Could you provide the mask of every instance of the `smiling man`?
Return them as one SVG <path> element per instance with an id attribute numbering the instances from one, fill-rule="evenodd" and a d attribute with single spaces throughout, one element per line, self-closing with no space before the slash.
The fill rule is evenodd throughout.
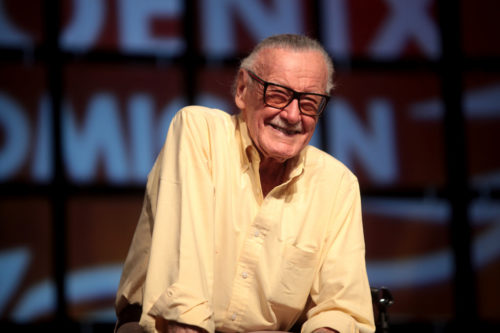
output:
<path id="1" fill-rule="evenodd" d="M 278 35 L 263 40 L 242 63 L 237 75 L 234 90 L 235 102 L 241 113 L 232 116 L 222 111 L 196 106 L 185 107 L 174 117 L 164 146 L 149 176 L 143 209 L 125 264 L 116 302 L 118 332 L 137 329 L 152 332 L 215 332 L 286 331 L 300 326 L 303 332 L 374 332 L 371 297 L 366 272 L 359 189 L 356 177 L 338 161 L 328 154 L 308 145 L 320 115 L 324 111 L 332 88 L 333 66 L 328 55 L 317 41 L 298 35 Z"/>

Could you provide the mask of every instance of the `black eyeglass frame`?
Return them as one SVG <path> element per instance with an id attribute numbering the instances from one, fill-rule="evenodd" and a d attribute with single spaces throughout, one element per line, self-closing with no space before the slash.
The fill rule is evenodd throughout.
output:
<path id="1" fill-rule="evenodd" d="M 318 117 L 324 110 L 329 101 L 330 97 L 331 96 L 322 94 L 309 92 L 298 92 L 288 87 L 275 83 L 266 81 L 261 78 L 252 71 L 245 68 L 251 78 L 259 83 L 263 86 L 263 101 L 265 105 L 274 108 L 283 110 L 295 99 L 297 99 L 298 103 L 299 110 L 301 114 L 313 117 Z M 291 92 L 293 97 L 282 107 L 278 107 L 268 104 L 266 100 L 266 95 L 267 89 L 270 85 L 279 87 Z M 300 98 L 304 95 L 312 95 L 319 96 L 324 98 L 324 102 L 319 107 L 315 114 L 311 114 L 303 112 L 300 105 Z"/>

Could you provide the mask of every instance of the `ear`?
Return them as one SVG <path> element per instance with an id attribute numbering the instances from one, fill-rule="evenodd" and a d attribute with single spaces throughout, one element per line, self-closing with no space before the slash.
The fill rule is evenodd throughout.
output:
<path id="1" fill-rule="evenodd" d="M 248 89 L 246 77 L 246 74 L 244 70 L 240 69 L 238 73 L 236 81 L 235 94 L 235 103 L 238 108 L 242 111 L 245 109 L 246 103 L 245 104 L 245 99 Z"/>

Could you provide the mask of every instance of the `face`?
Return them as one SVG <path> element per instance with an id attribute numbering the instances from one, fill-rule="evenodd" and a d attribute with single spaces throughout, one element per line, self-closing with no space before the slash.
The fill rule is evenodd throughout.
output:
<path id="1" fill-rule="evenodd" d="M 313 117 L 301 114 L 299 110 L 298 101 L 294 100 L 282 110 L 266 106 L 263 101 L 263 86 L 250 78 L 246 70 L 241 70 L 238 77 L 235 101 L 247 124 L 250 136 L 264 159 L 269 158 L 282 162 L 299 154 L 302 149 L 308 144 L 314 132 L 318 117 Z M 298 92 L 307 92 L 324 93 L 326 88 L 326 79 L 327 68 L 322 54 L 317 51 L 294 51 L 282 49 L 264 49 L 259 54 L 256 63 L 255 73 L 266 81 L 283 85 L 289 87 Z"/>

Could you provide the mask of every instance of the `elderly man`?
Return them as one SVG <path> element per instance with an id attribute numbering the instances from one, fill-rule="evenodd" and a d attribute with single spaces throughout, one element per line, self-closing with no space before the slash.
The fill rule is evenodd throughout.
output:
<path id="1" fill-rule="evenodd" d="M 235 102 L 241 113 L 232 116 L 222 111 L 194 106 L 183 108 L 173 119 L 163 148 L 149 176 L 143 208 L 125 265 L 116 300 L 119 328 L 133 308 L 138 310 L 141 328 L 149 332 L 213 332 L 286 331 L 299 322 L 303 332 L 370 332 L 374 330 L 372 306 L 364 259 L 365 252 L 360 205 L 359 187 L 355 176 L 335 158 L 309 145 L 320 114 L 324 111 L 332 87 L 333 65 L 328 55 L 316 41 L 300 35 L 277 35 L 262 41 L 241 64 L 234 87 Z"/>

